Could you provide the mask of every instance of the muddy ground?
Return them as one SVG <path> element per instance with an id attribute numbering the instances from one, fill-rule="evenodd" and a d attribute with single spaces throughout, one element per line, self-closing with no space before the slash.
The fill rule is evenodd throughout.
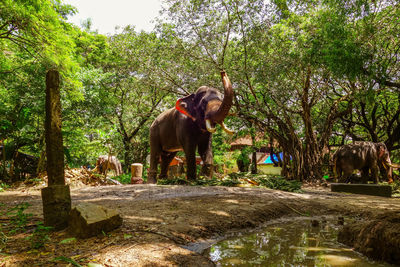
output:
<path id="1" fill-rule="evenodd" d="M 32 249 L 28 240 L 24 239 L 33 231 L 35 221 L 42 221 L 42 206 L 39 188 L 11 190 L 0 193 L 0 202 L 5 204 L 3 208 L 26 202 L 31 204 L 27 211 L 33 214 L 32 223 L 27 226 L 27 232 L 8 237 L 6 245 L 0 252 L 0 266 L 66 266 L 69 258 L 85 267 L 90 262 L 100 263 L 106 266 L 214 266 L 208 259 L 182 247 L 193 242 L 215 239 L 235 231 L 257 227 L 273 219 L 291 216 L 309 216 L 332 215 L 348 218 L 360 217 L 364 219 L 390 211 L 400 211 L 400 199 L 330 192 L 329 188 L 320 187 L 304 188 L 304 193 L 300 194 L 253 187 L 222 187 L 131 185 L 116 185 L 110 186 L 71 188 L 72 206 L 85 202 L 99 204 L 109 208 L 117 209 L 123 217 L 123 224 L 121 228 L 109 233 L 83 240 L 77 240 L 65 244 L 61 241 L 70 237 L 66 231 L 52 233 L 44 248 Z M 2 217 L 3 230 L 7 230 L 7 218 Z"/>

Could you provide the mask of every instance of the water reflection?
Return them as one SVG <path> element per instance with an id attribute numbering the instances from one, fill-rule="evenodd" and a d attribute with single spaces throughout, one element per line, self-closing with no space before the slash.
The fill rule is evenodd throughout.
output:
<path id="1" fill-rule="evenodd" d="M 277 224 L 266 227 L 263 231 L 240 236 L 235 238 L 222 241 L 212 246 L 207 252 L 211 260 L 215 262 L 217 266 L 364 266 L 390 266 L 392 265 L 374 262 L 369 260 L 360 254 L 337 242 L 337 235 L 338 229 L 334 224 L 325 222 L 313 227 L 310 219 L 297 219 L 289 221 L 283 221 Z"/>

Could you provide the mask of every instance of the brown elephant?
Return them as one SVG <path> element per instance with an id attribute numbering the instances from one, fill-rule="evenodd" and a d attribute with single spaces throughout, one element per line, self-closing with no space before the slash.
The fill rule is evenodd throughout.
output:
<path id="1" fill-rule="evenodd" d="M 344 145 L 336 151 L 333 157 L 335 180 L 337 182 L 339 177 L 339 182 L 348 182 L 349 177 L 356 169 L 361 171 L 363 183 L 367 183 L 369 171 L 371 171 L 374 183 L 378 183 L 379 181 L 378 173 L 379 165 L 380 163 L 385 169 L 389 182 L 393 182 L 392 177 L 392 168 L 399 168 L 400 165 L 391 163 L 388 150 L 384 143 L 377 143 L 362 141 L 364 142 L 358 142 L 351 144 Z"/>
<path id="2" fill-rule="evenodd" d="M 103 155 L 104 156 L 99 156 L 96 163 L 96 168 L 100 173 L 105 175 L 108 169 L 114 170 L 114 171 L 117 176 L 122 174 L 122 167 L 120 162 L 115 156 L 111 156 Z"/>
<path id="3" fill-rule="evenodd" d="M 232 105 L 233 97 L 233 92 L 231 83 L 226 73 L 222 70 L 221 75 L 224 91 L 223 97 L 217 89 L 205 86 L 200 87 L 195 93 L 177 100 L 175 107 L 165 111 L 158 116 L 152 124 L 150 128 L 150 167 L 148 179 L 148 183 L 156 183 L 157 179 L 157 165 L 161 156 L 161 169 L 160 178 L 166 178 L 169 164 L 175 156 L 177 152 L 183 150 L 186 156 L 187 174 L 187 178 L 191 180 L 196 180 L 196 161 L 195 157 L 197 148 L 203 162 L 203 166 L 201 171 L 203 175 L 211 175 L 212 171 L 213 158 L 212 151 L 212 134 L 215 130 L 216 124 L 220 124 L 223 129 L 229 133 L 233 133 L 224 124 L 224 119 L 227 116 Z"/>

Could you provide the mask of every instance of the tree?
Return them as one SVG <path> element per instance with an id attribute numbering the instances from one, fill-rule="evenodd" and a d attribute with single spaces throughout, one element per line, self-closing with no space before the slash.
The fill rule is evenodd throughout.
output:
<path id="1" fill-rule="evenodd" d="M 370 58 L 363 48 L 363 42 L 358 37 L 356 30 L 360 30 L 359 23 L 360 17 L 365 16 L 360 10 L 368 10 L 373 3 L 366 1 L 346 2 L 346 6 L 336 1 L 275 1 L 271 4 L 267 4 L 263 1 L 214 1 L 206 2 L 190 1 L 183 3 L 179 1 L 168 1 L 170 7 L 165 12 L 173 26 L 174 32 L 181 41 L 180 49 L 197 64 L 200 71 L 206 62 L 218 68 L 222 65 L 228 69 L 236 86 L 236 106 L 240 117 L 252 123 L 278 141 L 284 152 L 288 172 L 286 176 L 301 180 L 316 180 L 322 178 L 322 169 L 323 159 L 328 150 L 330 137 L 338 119 L 350 113 L 357 97 L 364 90 L 356 86 L 364 77 L 364 67 Z M 232 41 L 223 42 L 225 36 L 232 36 Z"/>
<path id="2" fill-rule="evenodd" d="M 64 21 L 64 16 L 73 10 L 57 1 L 41 0 L 32 1 L 28 4 L 23 1 L 13 1 L 7 0 L 1 2 L 0 13 L 0 38 L 2 50 L 8 48 L 14 43 L 16 50 L 10 53 L 22 51 L 28 54 L 33 58 L 38 60 L 48 69 L 63 69 L 66 77 L 70 73 L 70 69 L 74 65 L 70 53 L 72 45 L 71 40 L 66 33 L 68 26 Z M 48 158 L 47 164 L 48 186 L 42 190 L 42 195 L 45 223 L 58 230 L 66 227 L 68 216 L 71 206 L 69 186 L 65 186 L 64 175 L 64 158 L 61 134 L 61 107 L 59 85 L 59 71 L 52 70 L 47 73 L 46 80 L 46 150 Z M 12 72 L 7 62 L 1 66 L 1 73 Z"/>
<path id="3" fill-rule="evenodd" d="M 392 1 L 380 1 L 370 4 L 362 18 L 357 20 L 353 24 L 353 30 L 358 39 L 364 54 L 366 54 L 368 59 L 362 67 L 362 71 L 353 86 L 360 92 L 357 95 L 354 110 L 349 116 L 341 118 L 345 127 L 341 132 L 343 143 L 346 138 L 354 140 L 369 140 L 375 142 L 384 141 L 390 151 L 395 150 L 400 148 L 400 114 L 399 89 L 400 87 L 398 70 L 400 66 L 397 55 L 400 48 L 400 44 L 396 36 L 400 30 L 400 26 L 397 21 L 400 14 L 400 10 L 397 3 Z"/>
<path id="4" fill-rule="evenodd" d="M 0 92 L 1 98 L 0 119 L 1 139 L 3 139 L 7 147 L 12 148 L 12 154 L 22 148 L 28 152 L 39 156 L 44 145 L 43 122 L 45 91 L 43 87 L 47 68 L 56 68 L 60 69 L 65 80 L 65 85 L 74 83 L 73 72 L 76 65 L 70 55 L 73 45 L 68 33 L 73 28 L 65 22 L 66 16 L 73 13 L 74 9 L 68 5 L 64 5 L 59 1 L 22 1 L 7 1 L 0 2 Z M 14 156 L 10 156 L 11 164 Z"/>

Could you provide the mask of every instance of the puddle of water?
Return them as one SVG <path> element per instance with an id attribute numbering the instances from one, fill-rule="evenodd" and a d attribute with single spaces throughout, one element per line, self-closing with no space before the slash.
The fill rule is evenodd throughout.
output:
<path id="1" fill-rule="evenodd" d="M 337 242 L 338 227 L 329 222 L 322 222 L 317 226 L 311 226 L 311 219 L 294 219 L 282 221 L 268 226 L 261 231 L 239 236 L 221 241 L 215 244 L 205 251 L 202 255 L 207 255 L 218 266 L 358 266 L 368 267 L 371 266 L 393 266 L 388 264 L 375 262 L 354 251 L 340 243 Z"/>

